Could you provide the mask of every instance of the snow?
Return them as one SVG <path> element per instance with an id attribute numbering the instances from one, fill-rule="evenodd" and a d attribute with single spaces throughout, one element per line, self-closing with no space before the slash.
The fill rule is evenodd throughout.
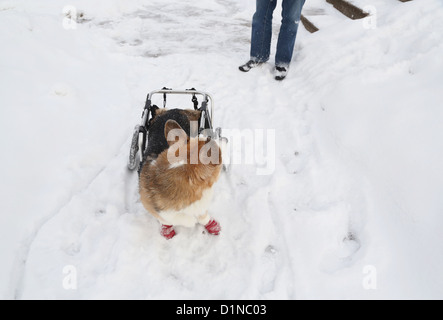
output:
<path id="1" fill-rule="evenodd" d="M 271 63 L 245 74 L 236 69 L 248 59 L 251 16 L 254 11 L 253 1 L 199 0 L 191 4 L 176 0 L 142 0 L 72 1 L 77 13 L 83 12 L 83 22 L 76 25 L 63 15 L 65 5 L 50 0 L 34 1 L 0 1 L 0 38 L 3 44 L 0 54 L 0 169 L 0 225 L 1 241 L 0 296 L 9 299 L 415 299 L 443 299 L 443 243 L 441 234 L 443 201 L 442 138 L 443 59 L 443 9 L 440 0 L 400 1 L 372 1 L 376 11 L 376 28 L 370 28 L 361 20 L 352 21 L 332 12 L 329 4 L 313 0 L 309 5 L 321 30 L 311 35 L 300 26 L 294 61 L 285 82 L 273 81 Z M 215 124 L 229 131 L 242 130 L 264 133 L 275 132 L 275 168 L 268 174 L 256 174 L 270 154 L 257 155 L 254 163 L 233 164 L 216 185 L 211 215 L 221 223 L 222 233 L 217 238 L 203 233 L 203 227 L 177 228 L 177 236 L 168 242 L 159 235 L 159 223 L 143 209 L 137 195 L 137 175 L 125 169 L 134 125 L 138 123 L 147 92 L 164 87 L 183 89 L 194 87 L 212 94 L 215 100 Z M 190 101 L 173 97 L 167 104 L 190 107 Z M 278 33 L 278 9 L 273 33 Z M 74 290 L 66 285 L 75 280 Z"/>

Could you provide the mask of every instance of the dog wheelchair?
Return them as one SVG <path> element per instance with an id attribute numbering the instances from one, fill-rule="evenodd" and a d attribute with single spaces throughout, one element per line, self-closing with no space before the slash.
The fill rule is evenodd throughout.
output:
<path id="1" fill-rule="evenodd" d="M 159 108 L 151 103 L 154 95 L 163 95 L 163 108 L 166 108 L 167 104 L 167 97 L 170 95 L 186 95 L 191 96 L 191 101 L 193 105 L 193 109 L 201 112 L 200 118 L 198 122 L 198 134 L 200 135 L 203 131 L 213 139 L 217 139 L 224 140 L 227 144 L 227 139 L 221 136 L 222 132 L 222 128 L 213 129 L 213 116 L 214 104 L 212 96 L 205 92 L 199 91 L 193 88 L 185 90 L 175 90 L 163 87 L 164 88 L 150 92 L 147 96 L 146 102 L 143 111 L 140 124 L 135 126 L 130 148 L 128 165 L 128 169 L 132 171 L 140 167 L 145 155 L 148 145 L 147 145 L 150 126 L 154 108 Z M 200 108 L 197 96 L 203 97 Z M 224 171 L 227 171 L 227 167 L 224 163 L 223 167 Z"/>

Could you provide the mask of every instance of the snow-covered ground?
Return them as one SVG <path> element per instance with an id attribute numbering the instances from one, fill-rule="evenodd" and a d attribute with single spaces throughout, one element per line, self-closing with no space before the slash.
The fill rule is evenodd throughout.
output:
<path id="1" fill-rule="evenodd" d="M 307 1 L 306 7 L 321 30 L 313 35 L 300 28 L 294 60 L 288 78 L 280 84 L 272 79 L 272 63 L 243 75 L 236 67 L 247 60 L 254 0 L 202 0 L 190 2 L 175 0 L 79 0 L 70 2 L 17 0 L 0 2 L 0 177 L 0 258 L 0 296 L 10 299 L 93 299 L 106 298 L 161 299 L 346 299 L 443 298 L 443 196 L 443 171 L 440 163 L 443 156 L 443 6 L 440 0 L 424 0 L 407 2 L 374 0 L 370 4 L 377 10 L 370 20 L 351 21 L 332 11 L 330 4 L 317 0 Z M 144 210 L 138 199 L 136 173 L 127 172 L 126 165 L 133 126 L 138 123 L 147 92 L 164 86 L 181 89 L 194 87 L 211 93 L 215 100 L 215 126 L 261 133 L 275 129 L 275 155 L 275 170 L 266 175 L 256 175 L 261 164 L 235 164 L 218 182 L 211 212 L 224 228 L 218 238 L 202 233 L 203 228 L 177 228 L 178 235 L 169 242 L 160 236 L 158 222 Z M 84 15 L 76 26 L 63 13 L 71 5 Z M 189 107 L 191 103 L 187 98 L 170 102 Z M 279 18 L 276 11 L 274 33 L 278 33 Z M 363 7 L 363 1 L 352 1 Z"/>

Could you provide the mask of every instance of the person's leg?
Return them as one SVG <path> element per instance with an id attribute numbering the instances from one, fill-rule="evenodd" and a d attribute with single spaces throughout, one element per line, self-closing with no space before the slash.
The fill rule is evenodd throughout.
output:
<path id="1" fill-rule="evenodd" d="M 300 21 L 302 8 L 306 0 L 283 0 L 282 17 L 282 23 L 280 31 L 279 36 L 275 61 L 277 67 L 282 67 L 287 69 L 292 59 L 295 42 L 299 23 Z"/>
<path id="2" fill-rule="evenodd" d="M 265 62 L 269 59 L 272 34 L 272 21 L 273 13 L 276 7 L 277 0 L 256 0 L 256 11 L 253 17 L 252 25 L 251 46 L 251 60 L 257 63 L 261 63 Z"/>

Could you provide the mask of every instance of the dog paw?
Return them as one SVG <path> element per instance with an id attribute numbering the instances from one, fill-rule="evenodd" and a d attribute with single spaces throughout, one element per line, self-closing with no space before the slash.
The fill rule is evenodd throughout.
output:
<path id="1" fill-rule="evenodd" d="M 173 226 L 167 225 L 162 225 L 161 231 L 161 235 L 168 240 L 172 239 L 176 234 L 175 230 L 174 230 Z"/>
<path id="2" fill-rule="evenodd" d="M 221 230 L 221 226 L 220 225 L 217 221 L 213 220 L 210 220 L 208 224 L 205 225 L 206 230 L 211 234 L 215 235 L 219 235 Z"/>

